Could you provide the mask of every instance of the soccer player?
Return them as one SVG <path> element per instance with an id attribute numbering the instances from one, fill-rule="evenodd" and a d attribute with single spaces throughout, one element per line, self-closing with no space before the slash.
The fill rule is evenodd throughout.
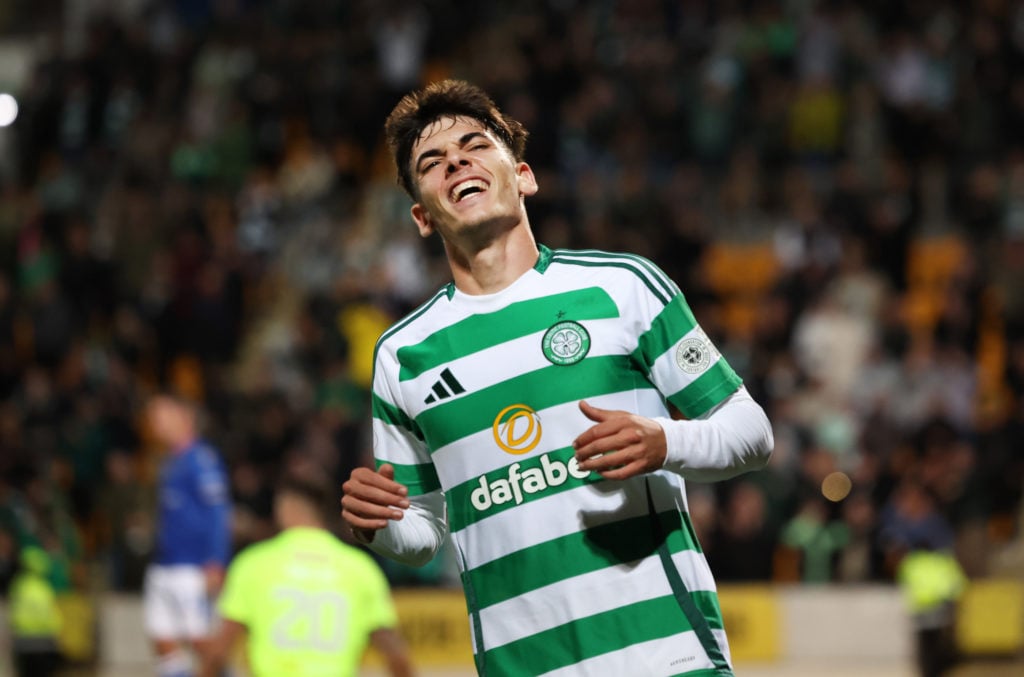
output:
<path id="1" fill-rule="evenodd" d="M 237 640 L 248 633 L 247 660 L 253 676 L 340 677 L 354 676 L 368 643 L 384 655 L 391 675 L 401 677 L 413 674 L 403 641 L 395 629 L 396 617 L 385 576 L 369 555 L 336 539 L 324 526 L 323 512 L 327 504 L 327 491 L 316 481 L 294 477 L 285 479 L 276 490 L 274 515 L 283 532 L 242 552 L 229 567 L 219 607 L 223 619 L 221 629 L 209 648 L 205 675 L 216 676 Z"/>
<path id="2" fill-rule="evenodd" d="M 377 346 L 372 398 L 376 469 L 357 468 L 345 484 L 341 512 L 356 536 L 377 552 L 414 565 L 430 560 L 450 531 L 461 569 L 478 672 L 489 675 L 733 675 L 715 585 L 687 515 L 685 480 L 714 481 L 765 466 L 774 442 L 766 415 L 699 326 L 676 285 L 648 260 L 628 254 L 548 249 L 534 241 L 524 201 L 539 190 L 535 175 L 523 158 L 527 131 L 497 109 L 486 93 L 470 83 L 449 80 L 405 96 L 388 116 L 386 133 L 402 185 L 414 201 L 411 216 L 422 236 L 441 235 L 454 281 L 382 335 Z"/>
<path id="3" fill-rule="evenodd" d="M 146 416 L 150 429 L 166 454 L 159 476 L 157 541 L 153 561 L 147 569 L 144 584 L 144 611 L 146 627 L 157 654 L 159 677 L 187 677 L 193 673 L 189 649 L 203 653 L 211 627 L 211 597 L 219 590 L 230 551 L 230 501 L 226 474 L 218 452 L 199 437 L 196 408 L 190 401 L 163 394 L 154 397 L 147 403 Z"/>

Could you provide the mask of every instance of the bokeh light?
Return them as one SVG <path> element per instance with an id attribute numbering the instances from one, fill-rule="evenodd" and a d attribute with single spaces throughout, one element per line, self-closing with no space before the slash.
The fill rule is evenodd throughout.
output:
<path id="1" fill-rule="evenodd" d="M 852 482 L 848 475 L 840 471 L 835 471 L 826 476 L 822 482 L 821 489 L 822 493 L 826 499 L 834 502 L 838 502 L 846 498 L 849 494 L 852 487 Z"/>

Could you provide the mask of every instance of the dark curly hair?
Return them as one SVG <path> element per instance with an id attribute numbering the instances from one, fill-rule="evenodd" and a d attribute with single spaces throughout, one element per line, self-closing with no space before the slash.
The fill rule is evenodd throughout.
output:
<path id="1" fill-rule="evenodd" d="M 413 147 L 426 127 L 441 118 L 460 116 L 476 119 L 494 134 L 509 150 L 517 162 L 523 160 L 528 133 L 521 123 L 502 114 L 493 101 L 480 87 L 464 81 L 450 79 L 433 83 L 422 89 L 408 94 L 397 104 L 388 117 L 385 124 L 385 133 L 388 146 L 397 168 L 399 184 L 415 201 L 417 197 L 410 160 Z"/>

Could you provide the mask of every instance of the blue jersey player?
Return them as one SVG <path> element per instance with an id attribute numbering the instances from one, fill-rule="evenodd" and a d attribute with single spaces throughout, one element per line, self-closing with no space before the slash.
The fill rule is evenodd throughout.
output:
<path id="1" fill-rule="evenodd" d="M 157 541 L 154 559 L 147 571 L 144 589 L 144 608 L 146 627 L 157 654 L 159 677 L 187 677 L 192 674 L 189 648 L 203 652 L 211 630 L 211 598 L 220 588 L 230 549 L 230 499 L 225 469 L 216 450 L 198 437 L 196 410 L 191 403 L 168 395 L 158 395 L 147 404 L 146 417 L 149 427 L 167 455 L 160 472 Z"/>

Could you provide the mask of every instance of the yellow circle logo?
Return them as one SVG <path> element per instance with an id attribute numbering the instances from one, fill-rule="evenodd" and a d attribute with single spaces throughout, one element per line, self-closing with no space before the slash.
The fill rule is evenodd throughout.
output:
<path id="1" fill-rule="evenodd" d="M 524 454 L 534 449 L 538 445 L 541 438 L 541 425 L 539 417 L 533 409 L 523 404 L 514 404 L 503 409 L 496 417 L 492 426 L 493 435 L 496 443 L 507 453 L 518 455 Z"/>

